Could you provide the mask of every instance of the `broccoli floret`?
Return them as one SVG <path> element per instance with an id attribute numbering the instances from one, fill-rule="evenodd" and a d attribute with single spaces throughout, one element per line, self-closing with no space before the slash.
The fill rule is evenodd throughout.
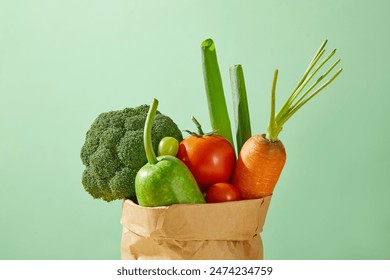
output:
<path id="1" fill-rule="evenodd" d="M 115 173 L 120 164 L 120 161 L 118 160 L 116 155 L 112 153 L 112 151 L 103 146 L 99 146 L 97 150 L 89 157 L 90 161 L 90 165 L 92 166 L 94 171 L 99 178 L 102 179 L 108 179 L 112 177 Z"/>
<path id="2" fill-rule="evenodd" d="M 126 132 L 121 139 L 117 147 L 117 152 L 120 160 L 125 166 L 133 168 L 139 168 L 143 166 L 147 161 L 145 151 L 144 153 L 143 138 L 143 130 L 136 130 L 134 131 L 126 131 Z"/>
<path id="3" fill-rule="evenodd" d="M 135 177 L 138 171 L 147 161 L 143 144 L 143 131 L 147 114 L 149 109 L 149 105 L 142 105 L 137 107 L 103 113 L 97 117 L 86 134 L 85 142 L 81 149 L 81 159 L 86 168 L 85 169 L 82 176 L 82 183 L 85 189 L 92 197 L 102 199 L 106 201 L 128 198 L 136 200 L 134 185 Z M 172 119 L 166 116 L 157 111 L 152 130 L 152 140 L 155 153 L 161 139 L 166 136 L 170 136 L 175 138 L 180 142 L 183 138 L 182 134 L 178 127 Z"/>
<path id="4" fill-rule="evenodd" d="M 82 182 L 86 191 L 90 194 L 95 198 L 103 198 L 106 200 L 112 200 L 109 198 L 111 198 L 110 194 L 104 191 L 105 187 L 108 183 L 108 181 L 104 179 L 100 179 L 99 176 L 94 175 L 96 174 L 92 167 L 90 166 L 85 169 L 82 176 Z"/>
<path id="5" fill-rule="evenodd" d="M 115 175 L 109 182 L 109 184 L 113 197 L 123 197 L 130 198 L 134 200 L 136 197 L 134 188 L 130 188 L 127 186 L 133 186 L 135 182 L 135 178 L 137 173 L 139 169 L 125 167 L 119 171 L 117 171 Z"/>

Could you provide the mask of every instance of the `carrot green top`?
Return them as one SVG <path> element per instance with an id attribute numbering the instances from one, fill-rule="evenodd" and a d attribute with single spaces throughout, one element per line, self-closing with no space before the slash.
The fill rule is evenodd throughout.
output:
<path id="1" fill-rule="evenodd" d="M 272 89 L 270 122 L 267 131 L 266 138 L 271 141 L 279 141 L 278 136 L 282 129 L 284 124 L 304 105 L 326 87 L 335 80 L 337 76 L 344 70 L 341 68 L 328 80 L 321 85 L 319 85 L 323 79 L 327 77 L 341 60 L 339 59 L 330 66 L 328 70 L 321 75 L 316 81 L 309 85 L 310 82 L 316 74 L 333 56 L 336 52 L 336 48 L 324 59 L 319 64 L 319 62 L 325 51 L 325 47 L 327 43 L 327 40 L 325 40 L 313 58 L 303 76 L 282 107 L 279 112 L 275 115 L 275 104 L 276 86 L 278 74 L 278 70 L 275 71 L 273 81 Z"/>

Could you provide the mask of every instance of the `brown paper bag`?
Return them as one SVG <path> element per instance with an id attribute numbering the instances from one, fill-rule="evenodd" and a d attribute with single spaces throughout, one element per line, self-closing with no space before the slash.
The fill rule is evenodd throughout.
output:
<path id="1" fill-rule="evenodd" d="M 121 246 L 121 259 L 156 259 L 160 260 L 167 259 L 173 260 L 178 259 L 187 260 L 214 259 L 218 260 L 225 259 L 263 259 L 263 247 L 260 234 L 264 224 L 271 197 L 222 203 L 198 204 L 178 204 L 161 207 L 142 207 L 129 200 L 124 200 L 121 221 L 123 228 Z"/>

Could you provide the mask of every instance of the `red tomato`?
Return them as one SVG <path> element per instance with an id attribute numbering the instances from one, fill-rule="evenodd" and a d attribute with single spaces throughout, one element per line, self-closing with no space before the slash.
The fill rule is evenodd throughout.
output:
<path id="1" fill-rule="evenodd" d="M 240 200 L 241 196 L 238 188 L 228 183 L 217 183 L 211 186 L 210 186 L 206 194 L 206 202 L 209 203 L 232 201 Z"/>
<path id="2" fill-rule="evenodd" d="M 177 157 L 185 163 L 191 171 L 203 192 L 206 192 L 208 187 L 219 182 L 227 182 L 230 180 L 236 160 L 234 148 L 228 140 L 221 136 L 214 135 L 208 136 L 198 136 L 192 135 L 180 142 Z"/>

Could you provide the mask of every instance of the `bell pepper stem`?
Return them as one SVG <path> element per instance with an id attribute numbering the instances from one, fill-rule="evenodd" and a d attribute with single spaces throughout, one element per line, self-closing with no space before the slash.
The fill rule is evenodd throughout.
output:
<path id="1" fill-rule="evenodd" d="M 150 164 L 156 164 L 158 161 L 152 145 L 152 136 L 151 138 L 153 122 L 155 117 L 158 105 L 158 101 L 157 99 L 153 99 L 153 101 L 149 109 L 145 123 L 144 130 L 144 147 L 147 159 Z"/>

